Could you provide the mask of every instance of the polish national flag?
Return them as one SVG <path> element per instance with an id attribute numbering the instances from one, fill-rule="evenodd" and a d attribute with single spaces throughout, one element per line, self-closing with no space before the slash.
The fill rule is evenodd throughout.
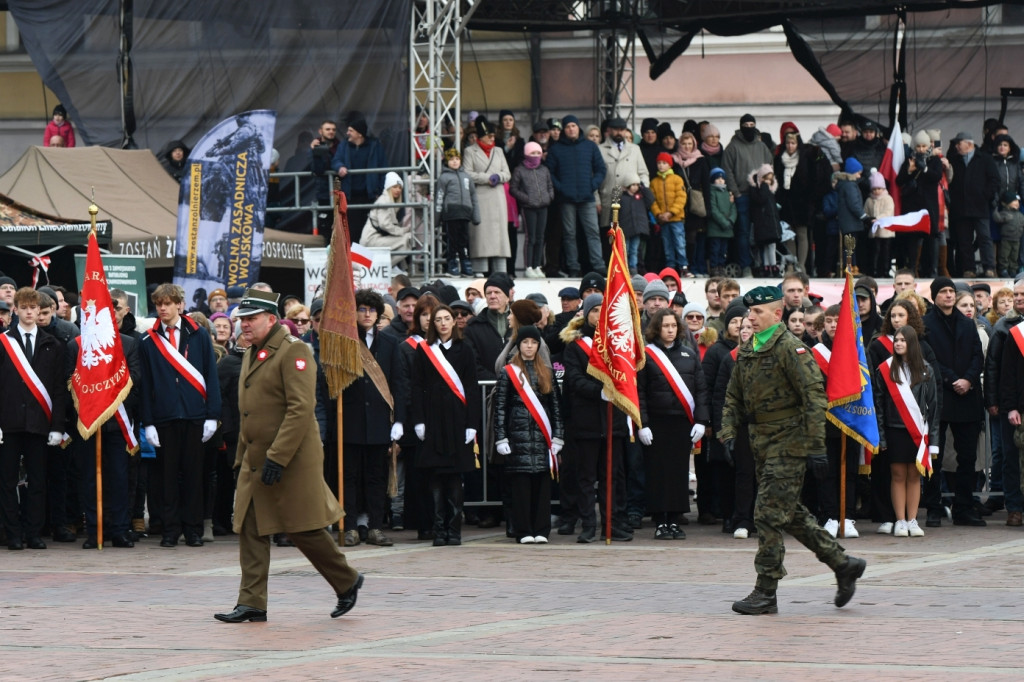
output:
<path id="1" fill-rule="evenodd" d="M 359 265 L 369 269 L 372 264 L 372 253 L 368 248 L 364 247 L 357 243 L 352 243 L 350 252 L 351 256 L 351 260 L 354 265 Z"/>
<path id="2" fill-rule="evenodd" d="M 879 172 L 886 180 L 888 190 L 894 202 L 894 212 L 898 217 L 901 212 L 901 199 L 899 189 L 896 183 L 897 175 L 905 160 L 904 144 L 898 120 L 893 127 L 887 148 L 884 154 Z"/>
<path id="3" fill-rule="evenodd" d="M 872 225 L 872 234 L 881 229 L 887 229 L 899 233 L 910 233 L 917 232 L 929 234 L 931 229 L 930 218 L 928 211 L 923 209 L 913 213 L 882 218 L 875 221 Z"/>

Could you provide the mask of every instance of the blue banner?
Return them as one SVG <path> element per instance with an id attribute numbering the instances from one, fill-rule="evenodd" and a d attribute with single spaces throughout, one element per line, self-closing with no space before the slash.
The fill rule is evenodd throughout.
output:
<path id="1" fill-rule="evenodd" d="M 878 426 L 874 403 L 871 376 L 865 354 L 860 317 L 856 310 L 855 298 L 850 296 L 852 309 L 841 310 L 841 315 L 848 315 L 853 319 L 854 341 L 856 347 L 858 362 L 857 372 L 860 376 L 861 390 L 859 396 L 853 400 L 828 409 L 827 418 L 850 437 L 865 447 L 869 454 L 877 450 L 879 439 Z M 836 353 L 834 347 L 829 369 L 830 378 L 839 368 L 835 364 Z"/>
<path id="2" fill-rule="evenodd" d="M 258 281 L 262 251 L 269 171 L 276 115 L 273 110 L 254 110 L 239 114 L 223 121 L 208 132 L 192 149 L 180 187 L 176 247 L 174 263 L 174 283 L 185 288 L 185 306 L 190 310 L 205 304 L 210 290 L 232 286 L 246 287 Z"/>

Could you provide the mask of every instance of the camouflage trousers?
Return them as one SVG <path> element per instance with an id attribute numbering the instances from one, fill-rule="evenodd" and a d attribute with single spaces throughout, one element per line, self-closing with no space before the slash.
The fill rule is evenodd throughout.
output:
<path id="1" fill-rule="evenodd" d="M 758 488 L 754 511 L 754 523 L 759 536 L 759 545 L 755 560 L 758 589 L 775 590 L 779 582 L 787 573 L 783 565 L 785 550 L 783 532 L 787 532 L 815 554 L 817 558 L 834 570 L 847 559 L 844 550 L 830 534 L 818 525 L 817 520 L 801 502 L 801 494 L 806 468 L 806 458 L 786 456 L 766 458 L 755 452 Z"/>

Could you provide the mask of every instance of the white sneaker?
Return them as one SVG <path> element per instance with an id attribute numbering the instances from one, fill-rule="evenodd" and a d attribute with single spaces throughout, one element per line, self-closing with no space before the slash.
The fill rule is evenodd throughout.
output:
<path id="1" fill-rule="evenodd" d="M 748 529 L 744 527 L 740 527 L 734 530 L 733 535 L 734 539 L 748 539 L 749 535 Z"/>
<path id="2" fill-rule="evenodd" d="M 909 531 L 907 522 L 903 520 L 897 520 L 895 526 L 894 535 L 897 537 L 909 537 Z"/>
<path id="3" fill-rule="evenodd" d="M 839 524 L 838 520 L 830 519 L 824 524 L 824 528 L 834 539 L 838 534 Z"/>
<path id="4" fill-rule="evenodd" d="M 859 533 L 855 527 L 855 521 L 846 518 L 844 526 L 844 538 L 848 539 L 851 538 L 859 538 Z"/>
<path id="5" fill-rule="evenodd" d="M 892 534 L 894 526 L 894 522 L 884 522 L 877 529 L 876 533 L 881 534 L 885 534 L 887 535 Z"/>
<path id="6" fill-rule="evenodd" d="M 533 536 L 525 536 L 519 540 L 519 544 L 535 544 L 536 540 Z"/>
<path id="7" fill-rule="evenodd" d="M 918 522 L 916 518 L 910 520 L 907 524 L 908 533 L 910 537 L 924 537 L 925 533 L 923 529 L 919 526 Z"/>
<path id="8" fill-rule="evenodd" d="M 544 536 L 535 536 L 534 538 L 535 544 L 546 544 L 548 543 L 548 539 Z"/>

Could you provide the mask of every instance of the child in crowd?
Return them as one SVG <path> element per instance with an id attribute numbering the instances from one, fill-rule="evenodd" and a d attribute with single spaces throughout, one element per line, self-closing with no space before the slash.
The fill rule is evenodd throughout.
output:
<path id="1" fill-rule="evenodd" d="M 863 206 L 863 213 L 872 221 L 886 217 L 891 217 L 895 215 L 894 200 L 887 191 L 884 177 L 877 171 L 872 171 L 869 179 L 871 191 Z M 890 246 L 896 234 L 890 229 L 881 228 L 870 233 L 870 237 L 875 239 L 874 262 L 871 272 L 875 277 L 888 277 L 891 266 Z"/>
<path id="2" fill-rule="evenodd" d="M 1000 241 L 998 249 L 998 271 L 1000 277 L 1007 278 L 1015 276 L 1017 272 L 1021 238 L 1024 237 L 1024 215 L 1020 211 L 1020 199 L 1013 191 L 1006 191 L 1001 197 L 1001 206 L 995 212 L 993 217 L 995 222 L 1001 226 Z"/>
<path id="3" fill-rule="evenodd" d="M 654 202 L 651 209 L 657 221 L 661 226 L 661 232 L 665 255 L 666 266 L 674 269 L 683 277 L 692 277 L 689 271 L 686 253 L 685 216 L 685 208 L 687 196 L 682 177 L 673 173 L 673 157 L 668 152 L 660 152 L 657 157 L 656 162 L 658 171 L 656 176 L 651 179 L 651 191 L 654 197 Z"/>
<path id="4" fill-rule="evenodd" d="M 554 198 L 554 190 L 548 168 L 541 163 L 543 156 L 543 148 L 536 142 L 531 141 L 525 145 L 523 162 L 514 168 L 509 186 L 510 193 L 517 201 L 525 222 L 526 230 L 526 246 L 524 254 L 525 274 L 527 278 L 545 278 L 542 269 L 548 208 Z"/>
<path id="5" fill-rule="evenodd" d="M 710 273 L 714 277 L 724 276 L 724 272 L 729 244 L 734 235 L 734 227 L 737 216 L 735 201 L 726 184 L 726 175 L 723 169 L 717 167 L 712 169 L 710 174 L 711 184 L 709 198 L 708 232 Z"/>
<path id="6" fill-rule="evenodd" d="M 76 143 L 74 131 L 71 125 L 67 120 L 67 112 L 65 108 L 62 104 L 57 104 L 53 109 L 51 121 L 47 124 L 44 134 L 43 145 L 47 147 L 52 146 L 60 146 L 68 148 L 74 148 Z M 55 143 L 54 137 L 60 138 L 59 143 Z"/>
<path id="7" fill-rule="evenodd" d="M 467 173 L 461 169 L 461 156 L 457 149 L 451 148 L 446 151 L 444 156 L 446 163 L 438 180 L 436 196 L 436 212 L 439 222 L 443 222 L 447 236 L 447 256 L 448 274 L 456 278 L 460 274 L 470 277 L 474 274 L 472 264 L 468 254 L 469 238 L 469 223 L 478 224 L 481 220 L 479 207 L 474 183 Z"/>
<path id="8" fill-rule="evenodd" d="M 764 164 L 748 176 L 750 203 L 750 216 L 754 243 L 761 248 L 761 258 L 763 277 L 779 277 L 782 271 L 776 262 L 776 244 L 781 240 L 782 234 L 781 221 L 775 197 L 775 193 L 778 187 L 772 166 L 768 164 Z"/>
<path id="9" fill-rule="evenodd" d="M 642 185 L 635 172 L 624 176 L 626 187 L 619 200 L 620 206 L 618 217 L 619 224 L 622 229 L 626 244 L 628 265 L 631 276 L 638 273 L 638 263 L 641 259 L 641 251 L 645 250 L 646 242 L 650 233 L 650 210 L 654 202 L 654 197 L 650 190 Z"/>
<path id="10" fill-rule="evenodd" d="M 554 463 L 562 446 L 563 431 L 558 384 L 553 378 L 552 369 L 540 358 L 541 334 L 537 326 L 527 325 L 519 328 L 516 337 L 518 352 L 498 374 L 495 397 L 495 413 L 498 417 L 495 423 L 496 450 L 502 458 L 502 470 L 509 489 L 509 505 L 517 541 L 521 544 L 547 544 L 551 529 L 551 480 L 557 468 Z"/>

